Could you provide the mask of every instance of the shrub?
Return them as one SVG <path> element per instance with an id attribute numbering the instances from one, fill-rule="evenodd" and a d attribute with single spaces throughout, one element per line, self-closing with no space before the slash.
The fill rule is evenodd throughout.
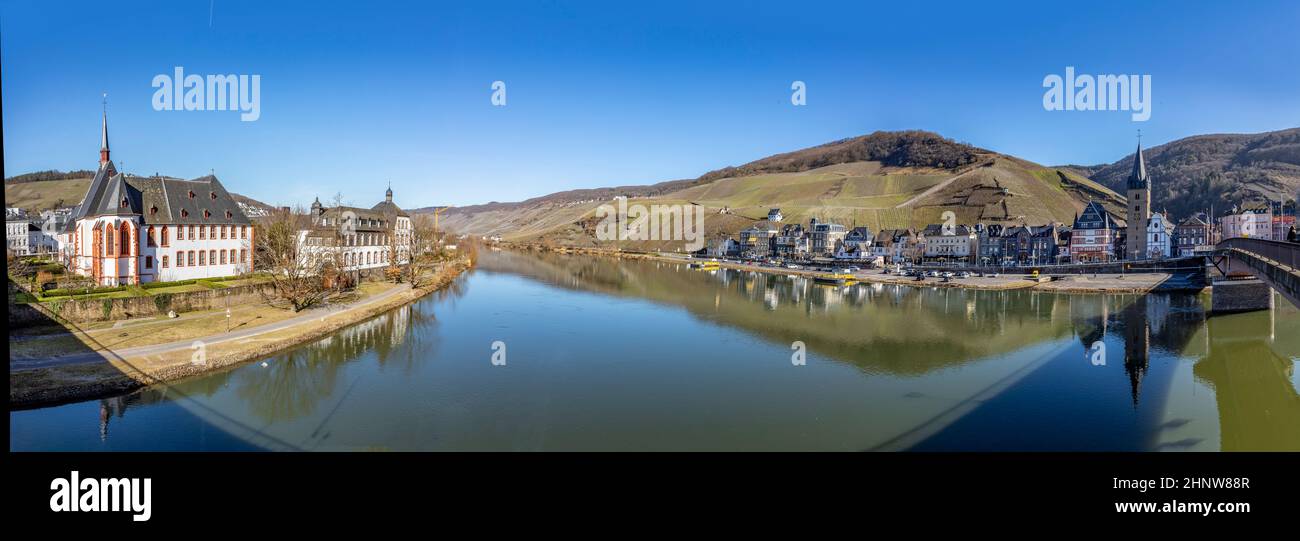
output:
<path id="1" fill-rule="evenodd" d="M 61 288 L 51 289 L 45 292 L 43 297 L 52 297 L 89 294 L 98 293 L 107 293 L 127 290 L 127 286 L 116 286 L 114 287 L 106 287 L 94 288 L 90 287 L 72 288 Z"/>
<path id="2" fill-rule="evenodd" d="M 154 296 L 154 302 L 157 309 L 160 313 L 164 313 L 169 310 L 172 299 L 172 295 L 167 293 L 164 293 Z"/>
<path id="3" fill-rule="evenodd" d="M 193 279 L 187 279 L 189 280 L 184 280 L 168 282 L 151 282 L 140 285 L 145 289 L 151 289 L 167 287 L 190 285 L 195 283 L 199 280 Z"/>
<path id="4" fill-rule="evenodd" d="M 384 273 L 387 279 L 391 281 L 400 284 L 403 272 L 401 268 L 396 266 L 390 266 L 385 268 Z"/>

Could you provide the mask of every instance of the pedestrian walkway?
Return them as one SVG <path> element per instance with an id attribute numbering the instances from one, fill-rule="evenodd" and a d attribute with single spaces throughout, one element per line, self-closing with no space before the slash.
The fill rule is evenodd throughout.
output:
<path id="1" fill-rule="evenodd" d="M 44 358 L 33 358 L 17 360 L 11 359 L 10 371 L 19 371 L 102 362 L 112 358 L 120 359 L 163 354 L 190 349 L 195 341 L 200 341 L 209 346 L 235 340 L 245 339 L 290 328 L 314 320 L 324 321 L 328 317 L 354 310 L 361 309 L 384 300 L 403 291 L 408 291 L 410 287 L 395 287 L 360 302 L 349 305 L 330 305 L 311 310 L 289 319 L 231 332 L 218 333 L 166 343 L 113 350 L 94 351 Z"/>

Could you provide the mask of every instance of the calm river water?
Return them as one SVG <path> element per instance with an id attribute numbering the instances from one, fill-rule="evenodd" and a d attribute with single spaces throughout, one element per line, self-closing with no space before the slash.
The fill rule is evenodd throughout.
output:
<path id="1" fill-rule="evenodd" d="M 1185 294 L 1138 296 L 1072 295 L 870 285 L 831 289 L 802 278 L 727 270 L 706 273 L 678 264 L 484 251 L 479 266 L 446 291 L 290 351 L 227 371 L 113 398 L 10 413 L 11 450 L 1199 450 L 1300 450 L 1300 397 L 1297 393 L 1300 350 L 1300 313 L 1280 298 L 1274 311 L 1207 318 L 1202 297 Z"/>

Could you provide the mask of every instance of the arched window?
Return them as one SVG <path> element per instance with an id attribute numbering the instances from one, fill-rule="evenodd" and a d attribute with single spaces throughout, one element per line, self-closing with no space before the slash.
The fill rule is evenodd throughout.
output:
<path id="1" fill-rule="evenodd" d="M 161 230 L 161 245 L 165 247 L 169 245 L 169 226 L 164 225 Z"/>
<path id="2" fill-rule="evenodd" d="M 124 256 L 132 255 L 132 245 L 131 232 L 129 222 L 122 222 L 120 226 L 120 246 L 119 255 Z"/>
<path id="3" fill-rule="evenodd" d="M 104 237 L 104 256 L 109 256 L 114 254 L 116 249 L 116 244 L 114 241 L 114 228 L 112 224 L 105 224 Z"/>
<path id="4" fill-rule="evenodd" d="M 156 240 L 156 234 L 155 227 L 151 225 L 147 231 L 147 237 L 146 241 L 148 246 L 152 247 L 157 245 Z"/>

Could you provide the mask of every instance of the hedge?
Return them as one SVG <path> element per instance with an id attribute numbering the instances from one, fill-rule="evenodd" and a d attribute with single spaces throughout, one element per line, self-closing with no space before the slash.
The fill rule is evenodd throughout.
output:
<path id="1" fill-rule="evenodd" d="M 137 285 L 144 290 L 159 288 L 197 284 L 213 289 L 222 289 L 229 286 L 213 283 L 244 278 L 246 276 L 235 275 L 231 276 L 193 279 L 165 282 L 149 282 Z M 138 287 L 130 285 L 93 288 L 58 288 L 48 290 L 42 293 L 43 297 L 53 297 L 75 295 L 105 293 L 123 291 L 131 287 Z"/>
<path id="2" fill-rule="evenodd" d="M 189 285 L 197 283 L 200 279 L 188 279 L 184 280 L 167 282 L 148 282 L 140 285 L 145 289 L 150 289 L 166 287 L 180 286 Z"/>
<path id="3" fill-rule="evenodd" d="M 42 293 L 42 296 L 47 297 L 65 296 L 87 294 L 92 294 L 116 292 L 125 290 L 130 286 L 115 286 L 113 287 L 87 288 L 57 288 L 48 290 Z"/>

